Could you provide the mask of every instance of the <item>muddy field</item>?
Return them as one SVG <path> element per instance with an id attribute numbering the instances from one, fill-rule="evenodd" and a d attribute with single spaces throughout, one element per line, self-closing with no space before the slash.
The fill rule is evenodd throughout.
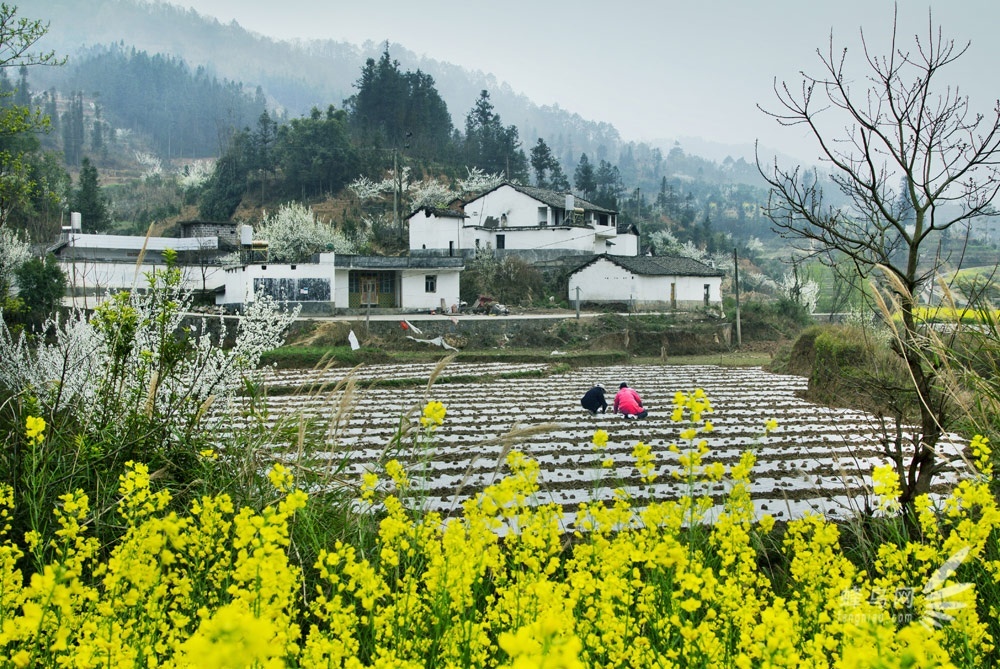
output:
<path id="1" fill-rule="evenodd" d="M 568 528 L 572 528 L 577 505 L 584 500 L 611 500 L 614 489 L 626 489 L 639 509 L 650 500 L 672 500 L 688 492 L 687 486 L 674 480 L 669 473 L 679 469 L 678 456 L 667 449 L 670 444 L 687 447 L 678 437 L 683 426 L 670 420 L 674 392 L 703 388 L 712 402 L 714 431 L 706 436 L 710 447 L 705 463 L 735 464 L 744 450 L 753 449 L 757 455 L 752 492 L 756 509 L 783 521 L 811 511 L 842 518 L 865 506 L 873 466 L 885 461 L 878 452 L 874 422 L 863 412 L 823 408 L 796 397 L 807 381 L 800 377 L 770 374 L 758 368 L 725 368 L 709 366 L 642 366 L 585 368 L 538 378 L 510 378 L 546 368 L 546 364 L 450 364 L 429 391 L 425 383 L 434 365 L 392 365 L 364 367 L 354 372 L 359 385 L 346 414 L 332 420 L 341 405 L 340 391 L 316 392 L 323 385 L 341 381 L 346 370 L 276 372 L 268 382 L 282 387 L 302 385 L 302 392 L 268 398 L 273 416 L 304 414 L 326 423 L 330 466 L 343 464 L 353 477 L 386 457 L 386 447 L 399 427 L 401 415 L 434 399 L 445 404 L 448 414 L 431 445 L 393 454 L 411 463 L 410 473 L 423 490 L 422 505 L 447 513 L 460 508 L 461 502 L 504 474 L 503 454 L 507 448 L 519 449 L 541 464 L 541 491 L 536 502 L 562 504 Z M 611 397 L 623 379 L 640 392 L 651 414 L 646 420 L 629 420 L 610 414 L 591 416 L 580 407 L 579 398 L 595 381 L 603 384 Z M 943 445 L 939 459 L 949 466 L 938 478 L 938 495 L 968 471 L 960 455 L 963 443 L 956 438 Z M 631 452 L 639 440 L 653 447 L 658 479 L 651 485 L 641 483 Z M 372 379 L 422 379 L 421 387 L 389 388 L 365 387 Z M 713 495 L 717 510 L 729 487 L 727 481 L 694 490 Z M 590 439 L 599 427 L 610 433 L 607 451 L 595 452 Z M 549 429 L 525 439 L 504 439 L 511 430 L 545 426 Z M 779 429 L 764 437 L 763 425 L 770 417 L 778 421 Z M 487 375 L 473 383 L 446 381 Z M 614 458 L 613 469 L 601 468 L 602 459 Z"/>

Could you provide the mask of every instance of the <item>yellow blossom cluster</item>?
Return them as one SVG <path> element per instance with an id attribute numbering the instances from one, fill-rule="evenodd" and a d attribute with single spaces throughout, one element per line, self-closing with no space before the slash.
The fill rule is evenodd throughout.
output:
<path id="1" fill-rule="evenodd" d="M 698 533 L 691 531 L 697 500 L 651 501 L 640 512 L 621 494 L 610 504 L 583 502 L 576 511 L 574 531 L 567 533 L 563 507 L 547 503 L 540 489 L 538 463 L 515 450 L 507 455 L 508 474 L 465 502 L 458 517 L 407 509 L 404 496 L 384 496 L 376 546 L 365 551 L 342 540 L 329 542 L 311 564 L 299 564 L 290 529 L 298 514 L 311 512 L 311 504 L 286 467 L 276 464 L 268 474 L 281 499 L 261 509 L 239 508 L 227 495 L 205 496 L 181 510 L 166 490 L 155 490 L 146 466 L 133 462 L 118 484 L 124 533 L 114 545 L 101 547 L 86 532 L 94 512 L 81 492 L 61 497 L 53 535 L 21 541 L 8 535 L 14 501 L 10 488 L 0 485 L 0 654 L 7 666 L 96 667 L 504 667 L 678 667 L 982 667 L 997 663 L 994 632 L 1000 588 L 1000 510 L 983 480 L 965 481 L 937 505 L 922 496 L 916 505 L 917 532 L 882 542 L 873 563 L 861 568 L 847 556 L 839 526 L 816 514 L 789 521 L 778 534 L 772 516 L 757 517 L 749 492 L 755 456 L 749 450 L 725 477 L 706 464 L 699 434 L 712 428 L 700 417 L 711 410 L 706 397 L 683 396 L 681 413 L 696 422 L 686 472 L 726 482 L 729 489 L 721 512 Z M 391 460 L 383 472 L 399 492 L 410 484 L 402 464 Z M 374 500 L 380 473 L 364 474 L 361 495 Z M 654 459 L 642 443 L 633 450 L 640 472 Z M 23 551 L 44 547 L 51 560 L 26 560 Z M 880 471 L 876 485 L 887 495 L 893 479 Z M 593 445 L 604 449 L 609 435 L 597 433 Z"/>
<path id="2" fill-rule="evenodd" d="M 42 443 L 47 426 L 44 418 L 28 415 L 25 420 L 25 435 L 29 444 L 36 446 Z"/>
<path id="3" fill-rule="evenodd" d="M 429 430 L 433 430 L 443 424 L 446 412 L 444 404 L 439 401 L 430 401 L 424 407 L 420 422 L 423 427 Z"/>

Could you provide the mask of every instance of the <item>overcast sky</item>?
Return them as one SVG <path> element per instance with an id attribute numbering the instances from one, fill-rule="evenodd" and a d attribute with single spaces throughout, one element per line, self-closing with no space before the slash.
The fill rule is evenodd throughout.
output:
<path id="1" fill-rule="evenodd" d="M 773 80 L 798 84 L 800 70 L 818 74 L 816 48 L 828 48 L 831 30 L 838 45 L 847 47 L 849 60 L 861 60 L 859 29 L 883 51 L 891 31 L 894 4 L 885 0 L 657 0 L 511 0 L 487 3 L 464 0 L 329 0 L 167 0 L 227 23 L 234 20 L 246 29 L 279 39 L 336 39 L 358 44 L 390 40 L 420 55 L 491 73 L 540 105 L 556 104 L 589 120 L 610 122 L 629 140 L 696 137 L 729 144 L 760 142 L 808 161 L 817 153 L 801 131 L 780 127 L 756 108 L 758 104 L 774 108 Z M 946 37 L 972 43 L 968 53 L 947 71 L 947 82 L 957 84 L 977 109 L 991 111 L 1000 95 L 1000 39 L 996 37 L 1000 7 L 996 0 L 899 1 L 900 41 L 910 48 L 915 34 L 927 35 L 929 9 Z"/>

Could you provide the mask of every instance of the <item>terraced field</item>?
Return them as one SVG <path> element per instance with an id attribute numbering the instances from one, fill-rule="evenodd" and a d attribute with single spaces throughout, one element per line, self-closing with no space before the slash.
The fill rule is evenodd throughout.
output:
<path id="1" fill-rule="evenodd" d="M 572 527 L 579 502 L 611 499 L 615 489 L 626 489 L 639 509 L 649 500 L 672 500 L 690 491 L 669 474 L 679 468 L 678 457 L 667 446 L 679 442 L 680 425 L 670 420 L 674 392 L 704 388 L 712 403 L 714 431 L 706 436 L 710 447 L 706 462 L 736 463 L 744 450 L 753 449 L 757 455 L 752 492 L 757 510 L 785 520 L 812 511 L 840 518 L 864 507 L 873 466 L 885 461 L 879 454 L 874 421 L 863 412 L 824 408 L 799 399 L 795 392 L 805 387 L 805 378 L 767 373 L 758 368 L 725 368 L 709 366 L 642 366 L 585 368 L 548 376 L 526 377 L 524 373 L 546 369 L 544 364 L 450 364 L 428 391 L 426 382 L 434 365 L 367 366 L 353 372 L 359 384 L 346 412 L 331 420 L 341 404 L 341 390 L 280 395 L 268 399 L 273 416 L 296 414 L 327 422 L 328 459 L 355 477 L 385 456 L 387 445 L 400 426 L 400 415 L 433 399 L 444 403 L 448 413 L 432 444 L 415 452 L 406 446 L 397 456 L 410 463 L 410 476 L 421 486 L 424 506 L 447 513 L 460 508 L 461 502 L 504 474 L 503 455 L 508 448 L 518 449 L 539 462 L 541 491 L 536 502 L 562 504 L 568 529 Z M 623 379 L 640 392 L 651 415 L 645 420 L 627 420 L 609 413 L 592 417 L 580 407 L 579 398 L 594 382 L 601 382 L 612 394 Z M 942 446 L 939 459 L 948 466 L 937 480 L 936 494 L 944 492 L 968 470 L 960 454 L 965 443 L 953 437 Z M 282 372 L 270 378 L 270 384 L 316 388 L 316 383 L 335 384 L 347 373 L 341 368 L 324 372 Z M 656 482 L 642 484 L 631 451 L 639 440 L 651 446 L 656 458 Z M 365 387 L 374 379 L 420 379 L 420 387 Z M 717 511 L 729 487 L 726 481 L 694 490 L 713 495 Z M 607 450 L 595 453 L 590 440 L 598 427 L 610 433 Z M 764 437 L 763 425 L 770 417 L 778 421 L 778 429 Z M 528 437 L 505 438 L 512 430 L 532 430 Z M 602 459 L 613 457 L 614 468 L 601 468 Z"/>

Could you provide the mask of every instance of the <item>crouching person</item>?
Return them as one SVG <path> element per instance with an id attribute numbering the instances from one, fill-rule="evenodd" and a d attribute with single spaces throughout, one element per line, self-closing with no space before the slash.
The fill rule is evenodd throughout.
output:
<path id="1" fill-rule="evenodd" d="M 637 392 L 629 387 L 626 382 L 622 382 L 618 391 L 615 396 L 613 404 L 613 409 L 614 413 L 623 415 L 627 418 L 644 418 L 648 415 L 648 411 L 644 409 L 641 397 Z"/>
<path id="2" fill-rule="evenodd" d="M 608 406 L 605 395 L 605 391 L 602 385 L 598 383 L 586 392 L 580 401 L 583 408 L 590 412 L 591 415 L 596 415 L 597 412 L 605 413 Z"/>

